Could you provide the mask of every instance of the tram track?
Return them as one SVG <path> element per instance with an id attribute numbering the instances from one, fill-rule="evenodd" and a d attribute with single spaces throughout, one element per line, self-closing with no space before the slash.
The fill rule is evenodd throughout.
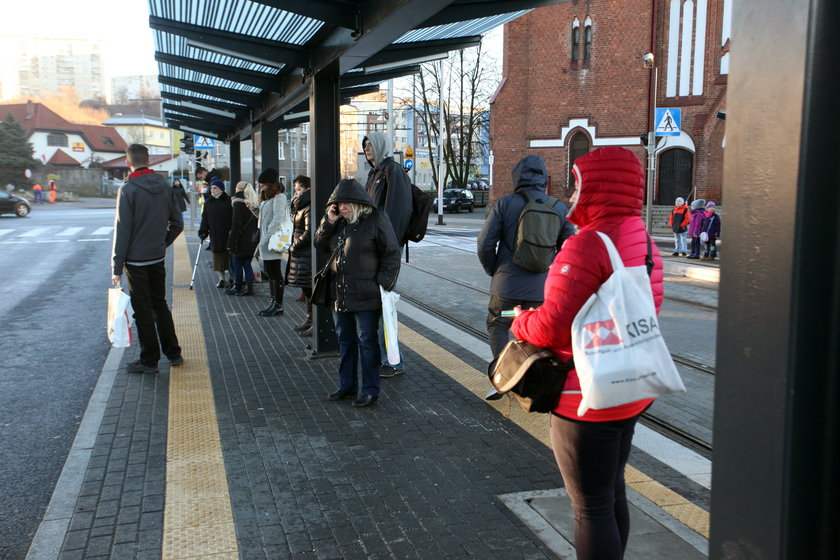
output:
<path id="1" fill-rule="evenodd" d="M 694 450 L 706 458 L 711 458 L 712 450 L 712 445 L 701 438 L 683 429 L 673 425 L 661 418 L 649 412 L 644 412 L 641 418 L 642 423 L 648 427 L 669 438 Z M 448 323 L 457 328 L 466 332 L 483 341 L 488 341 L 487 333 L 425 302 L 401 292 L 401 299 L 414 306 Z M 674 361 L 690 368 L 709 374 L 714 375 L 714 369 L 687 358 L 672 354 Z M 484 291 L 456 280 L 446 279 L 456 284 L 479 291 Z M 418 266 L 409 265 L 413 268 L 421 270 Z M 440 275 L 432 274 L 439 277 Z"/>

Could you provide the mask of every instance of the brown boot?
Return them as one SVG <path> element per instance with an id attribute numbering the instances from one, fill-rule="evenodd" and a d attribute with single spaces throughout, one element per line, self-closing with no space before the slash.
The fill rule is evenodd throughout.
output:
<path id="1" fill-rule="evenodd" d="M 306 301 L 305 295 L 303 291 L 301 289 L 301 292 L 299 296 L 294 300 L 297 302 L 302 302 Z"/>
<path id="2" fill-rule="evenodd" d="M 307 330 L 304 331 L 299 333 L 301 336 L 306 337 L 311 337 L 313 334 L 314 326 L 310 326 Z"/>

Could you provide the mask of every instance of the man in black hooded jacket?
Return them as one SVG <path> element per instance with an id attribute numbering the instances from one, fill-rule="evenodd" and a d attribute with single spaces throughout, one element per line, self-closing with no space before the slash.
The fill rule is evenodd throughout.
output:
<path id="1" fill-rule="evenodd" d="M 183 220 L 171 187 L 167 186 L 162 176 L 148 168 L 149 158 L 147 147 L 134 143 L 125 150 L 131 172 L 128 182 L 118 192 L 113 245 L 113 271 L 112 282 L 115 287 L 121 286 L 123 270 L 127 274 L 129 292 L 140 345 L 140 360 L 126 364 L 129 373 L 157 373 L 161 349 L 173 365 L 181 365 L 183 361 L 171 314 L 166 300 L 165 271 L 166 250 L 183 230 Z"/>

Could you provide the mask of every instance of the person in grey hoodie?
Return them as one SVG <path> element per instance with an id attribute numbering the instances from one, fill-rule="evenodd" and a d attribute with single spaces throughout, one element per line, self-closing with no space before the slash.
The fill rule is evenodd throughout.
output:
<path id="1" fill-rule="evenodd" d="M 367 161 L 371 167 L 365 189 L 379 211 L 383 211 L 391 221 L 400 249 L 406 244 L 406 233 L 413 210 L 412 186 L 408 176 L 400 164 L 395 162 L 391 154 L 393 143 L 389 141 L 388 136 L 381 132 L 372 132 L 363 139 L 362 145 Z M 382 321 L 380 321 L 379 336 L 382 365 L 379 376 L 388 378 L 404 372 L 405 366 L 401 356 L 398 364 L 390 364 L 387 358 Z"/>
<path id="2" fill-rule="evenodd" d="M 518 305 L 525 309 L 539 306 L 543 303 L 544 288 L 547 272 L 531 272 L 516 265 L 513 261 L 513 251 L 516 245 L 519 218 L 527 202 L 525 192 L 535 200 L 545 201 L 547 197 L 548 172 L 543 159 L 535 155 L 529 155 L 519 161 L 512 171 L 514 193 L 500 198 L 492 208 L 477 239 L 477 255 L 486 273 L 492 277 L 488 307 L 487 328 L 491 350 L 495 359 L 509 341 L 509 329 L 514 317 L 501 317 L 502 310 L 510 310 Z M 566 205 L 558 201 L 553 208 L 561 219 L 561 226 L 556 245 L 558 251 L 565 240 L 574 234 L 574 226 L 566 220 Z"/>
<path id="3" fill-rule="evenodd" d="M 149 158 L 147 147 L 134 143 L 125 150 L 131 173 L 127 182 L 118 192 L 113 244 L 113 269 L 112 282 L 115 287 L 121 286 L 123 270 L 125 271 L 140 345 L 140 360 L 126 364 L 129 373 L 157 373 L 161 349 L 172 365 L 181 365 L 183 361 L 171 314 L 166 300 L 165 271 L 166 250 L 183 230 L 183 219 L 171 187 L 167 186 L 162 176 L 148 168 Z"/>

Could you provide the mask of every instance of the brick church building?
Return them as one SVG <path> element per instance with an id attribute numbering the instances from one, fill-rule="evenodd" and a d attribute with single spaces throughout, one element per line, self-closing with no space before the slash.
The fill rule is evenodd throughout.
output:
<path id="1" fill-rule="evenodd" d="M 624 146 L 635 152 L 647 169 L 647 146 L 640 137 L 655 126 L 653 107 L 682 109 L 679 136 L 657 137 L 655 149 L 654 205 L 672 206 L 676 196 L 721 201 L 727 77 L 728 73 L 732 0 L 574 0 L 536 9 L 504 26 L 503 78 L 491 102 L 491 142 L 493 170 L 492 200 L 512 192 L 510 171 L 518 160 L 529 153 L 544 157 L 551 177 L 551 193 L 564 199 L 572 193 L 571 166 L 577 157 L 603 146 Z M 645 54 L 653 53 L 653 64 L 645 65 Z"/>

